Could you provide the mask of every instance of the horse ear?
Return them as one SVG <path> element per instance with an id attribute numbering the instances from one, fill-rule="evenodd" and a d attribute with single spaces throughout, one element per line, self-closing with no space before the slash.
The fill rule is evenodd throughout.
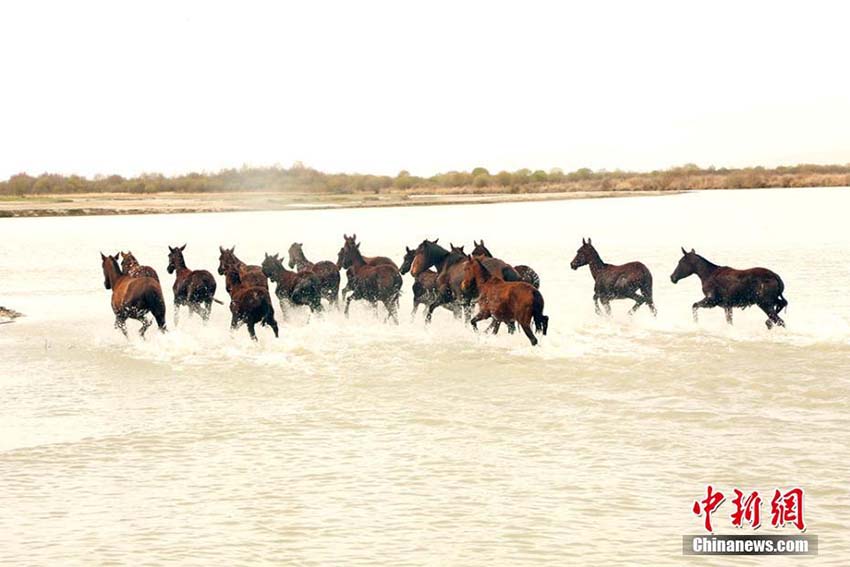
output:
<path id="1" fill-rule="evenodd" d="M 582 244 L 585 245 L 586 243 L 586 241 L 584 237 L 582 239 Z"/>
<path id="2" fill-rule="evenodd" d="M 224 253 L 225 251 L 225 250 L 220 244 L 219 248 L 221 253 Z"/>
<path id="3" fill-rule="evenodd" d="M 181 251 L 185 250 L 185 249 L 187 245 L 185 242 L 184 245 L 183 245 L 178 249 Z"/>
<path id="4" fill-rule="evenodd" d="M 279 257 L 279 253 L 275 253 L 273 257 L 276 259 L 280 258 Z"/>
<path id="5" fill-rule="evenodd" d="M 106 256 L 101 252 L 100 251 L 100 255 L 103 261 L 104 260 L 106 259 Z"/>
<path id="6" fill-rule="evenodd" d="M 439 238 L 438 238 L 434 240 L 433 243 L 433 244 L 437 244 L 439 240 Z"/>
<path id="7" fill-rule="evenodd" d="M 464 252 L 464 247 L 466 246 L 462 245 L 460 248 L 460 251 L 463 252 Z"/>
<path id="8" fill-rule="evenodd" d="M 482 238 L 480 241 L 480 244 L 483 248 L 484 244 L 484 240 Z"/>
<path id="9" fill-rule="evenodd" d="M 691 254 L 695 254 L 695 251 L 693 247 L 691 250 Z"/>
<path id="10" fill-rule="evenodd" d="M 359 251 L 360 245 L 360 243 L 356 243 L 355 246 Z"/>
<path id="11" fill-rule="evenodd" d="M 411 252 L 411 249 L 407 246 L 405 246 L 406 250 L 406 252 L 409 252 L 407 253 Z"/>
<path id="12" fill-rule="evenodd" d="M 352 234 L 352 240 L 356 240 L 357 238 L 356 234 Z"/>
<path id="13" fill-rule="evenodd" d="M 587 244 L 591 244 L 592 242 L 590 237 L 588 237 L 587 242 Z"/>
<path id="14" fill-rule="evenodd" d="M 685 247 L 681 247 L 681 250 L 683 255 L 687 255 L 687 253 L 685 249 L 683 248 Z"/>

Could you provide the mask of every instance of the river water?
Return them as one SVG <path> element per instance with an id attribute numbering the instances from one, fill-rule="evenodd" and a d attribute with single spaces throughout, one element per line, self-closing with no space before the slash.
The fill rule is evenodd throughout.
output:
<path id="1" fill-rule="evenodd" d="M 850 472 L 850 244 L 848 188 L 698 192 L 671 196 L 508 204 L 341 210 L 0 220 L 0 303 L 27 316 L 0 328 L 0 561 L 11 564 L 286 563 L 306 565 L 403 564 L 682 564 L 682 535 L 702 533 L 702 521 L 690 509 L 709 483 L 730 495 L 714 517 L 718 533 L 796 533 L 770 527 L 770 498 L 775 488 L 804 488 L 807 532 L 820 538 L 819 566 L 850 562 L 848 487 Z M 481 237 L 497 257 L 532 266 L 540 273 L 551 333 L 532 349 L 522 335 L 478 336 L 439 310 L 430 328 L 409 319 L 411 278 L 406 275 L 400 326 L 386 325 L 365 305 L 354 305 L 350 319 L 333 312 L 319 319 L 297 311 L 282 322 L 280 339 L 260 327 L 258 344 L 229 331 L 226 306 L 216 306 L 209 326 L 185 318 L 167 334 L 125 340 L 114 328 L 98 253 L 129 249 L 159 271 L 170 303 L 167 245 L 185 244 L 189 267 L 216 270 L 219 244 L 236 246 L 236 253 L 251 264 L 300 240 L 310 259 L 335 259 L 344 233 L 356 233 L 365 254 L 397 257 L 426 237 L 468 246 Z M 721 310 L 703 311 L 698 325 L 691 320 L 690 305 L 702 296 L 697 278 L 669 282 L 682 246 L 733 267 L 767 266 L 784 278 L 788 328 L 768 331 L 757 308 L 735 312 L 735 326 L 727 327 Z M 568 268 L 583 236 L 590 236 L 606 262 L 643 261 L 653 271 L 658 314 L 626 315 L 630 302 L 614 302 L 612 318 L 594 315 L 590 272 Z M 729 517 L 733 487 L 763 494 L 763 528 L 735 531 Z M 764 560 L 734 558 L 729 565 L 764 564 Z"/>

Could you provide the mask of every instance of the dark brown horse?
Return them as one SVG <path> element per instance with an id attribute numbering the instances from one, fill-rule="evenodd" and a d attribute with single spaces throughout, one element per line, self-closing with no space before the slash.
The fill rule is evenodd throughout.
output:
<path id="1" fill-rule="evenodd" d="M 501 323 L 518 323 L 534 347 L 538 342 L 531 327 L 532 320 L 537 333 L 547 334 L 549 317 L 543 314 L 544 300 L 538 289 L 526 282 L 505 282 L 500 276 L 491 274 L 480 257 L 469 256 L 463 264 L 464 272 L 462 287 L 465 291 L 475 288 L 474 293 L 478 298 L 479 312 L 469 321 L 477 331 L 477 322 L 490 318 L 494 319 L 493 333 L 497 333 Z"/>
<path id="2" fill-rule="evenodd" d="M 182 246 L 174 247 L 169 246 L 167 273 L 175 273 L 175 281 L 173 285 L 174 303 L 174 312 L 175 326 L 178 322 L 180 306 L 188 306 L 190 315 L 196 312 L 205 322 L 209 319 L 212 302 L 223 303 L 214 298 L 217 286 L 215 279 L 209 271 L 203 270 L 191 270 L 186 265 L 183 253 L 186 247 L 186 243 Z"/>
<path id="3" fill-rule="evenodd" d="M 345 248 L 345 243 L 349 241 L 356 241 L 356 233 L 350 237 L 344 234 L 344 242 L 343 247 L 339 250 L 337 264 L 338 269 L 346 269 L 346 277 L 347 281 L 345 287 L 341 290 L 342 299 L 345 300 L 348 293 L 352 292 L 352 280 L 353 274 L 349 266 L 344 265 L 344 257 L 346 253 Z M 389 265 L 398 269 L 394 261 L 387 257 L 379 256 L 373 257 L 363 257 L 366 264 L 370 266 Z"/>
<path id="4" fill-rule="evenodd" d="M 429 269 L 422 272 L 414 278 L 414 282 L 412 287 L 413 295 L 413 308 L 411 318 L 416 315 L 419 305 L 423 305 L 428 306 L 436 300 L 437 296 L 437 285 L 438 273 L 434 269 Z M 411 249 L 405 246 L 406 252 L 402 264 L 399 271 L 402 275 L 409 272 L 416 254 L 416 249 Z M 444 308 L 451 309 L 448 304 L 442 304 Z"/>
<path id="5" fill-rule="evenodd" d="M 411 274 L 415 277 L 433 266 L 438 271 L 436 299 L 428 306 L 426 314 L 426 322 L 430 322 L 434 310 L 441 305 L 450 304 L 456 314 L 462 313 L 465 321 L 469 320 L 472 302 L 475 296 L 464 292 L 461 287 L 464 271 L 462 263 L 467 259 L 462 247 L 456 247 L 450 244 L 451 250 L 447 250 L 438 244 L 438 239 L 431 241 L 425 239 L 417 248 L 411 267 Z M 519 276 L 514 269 L 503 261 L 493 258 L 482 258 L 489 271 L 507 281 L 520 281 Z"/>
<path id="6" fill-rule="evenodd" d="M 218 269 L 219 275 L 225 275 L 232 266 L 239 272 L 239 282 L 253 286 L 261 286 L 269 290 L 268 281 L 260 266 L 252 265 L 248 265 L 239 259 L 235 254 L 235 246 L 227 249 L 220 246 L 220 263 Z M 226 280 L 226 286 L 228 285 Z M 228 287 L 227 291 L 230 291 Z"/>
<path id="7" fill-rule="evenodd" d="M 601 313 L 599 303 L 603 304 L 607 314 L 611 314 L 610 301 L 616 299 L 631 299 L 636 302 L 629 314 L 633 314 L 642 304 L 647 304 L 653 315 L 657 314 L 653 298 L 652 283 L 652 276 L 648 268 L 641 262 L 632 262 L 621 265 L 606 264 L 593 246 L 589 237 L 586 241 L 583 237 L 582 243 L 570 265 L 573 270 L 577 270 L 581 266 L 588 265 L 594 281 L 594 303 L 597 314 Z"/>
<path id="8" fill-rule="evenodd" d="M 520 281 L 524 281 L 532 285 L 536 288 L 540 288 L 540 278 L 536 271 L 526 265 L 515 265 L 514 268 L 520 278 Z M 478 242 L 474 241 L 474 247 L 472 253 L 473 256 L 479 256 L 493 258 L 494 256 L 485 245 L 483 239 Z"/>
<path id="9" fill-rule="evenodd" d="M 338 307 L 340 280 L 339 269 L 335 263 L 330 261 L 321 261 L 314 263 L 309 261 L 303 253 L 303 243 L 293 243 L 290 247 L 288 252 L 289 256 L 289 269 L 296 268 L 299 272 L 307 270 L 311 270 L 319 280 L 321 296 L 326 299 L 329 303 Z"/>
<path id="10" fill-rule="evenodd" d="M 151 266 L 142 266 L 131 252 L 122 252 L 121 268 L 123 273 L 131 277 L 150 277 L 159 281 L 158 274 Z"/>
<path id="11" fill-rule="evenodd" d="M 242 270 L 236 265 L 232 264 L 225 269 L 226 287 L 231 297 L 230 308 L 232 316 L 231 323 L 231 330 L 236 330 L 241 325 L 246 323 L 250 338 L 256 341 L 255 325 L 258 323 L 272 327 L 276 339 L 279 335 L 278 325 L 275 319 L 273 305 L 267 285 L 255 285 L 249 280 L 242 280 L 241 276 Z"/>
<path id="12" fill-rule="evenodd" d="M 298 306 L 308 306 L 314 313 L 322 311 L 321 296 L 321 281 L 312 270 L 294 271 L 287 270 L 283 264 L 283 260 L 279 258 L 279 254 L 271 255 L 266 253 L 262 266 L 263 273 L 272 281 L 277 283 L 275 292 L 280 302 L 282 314 L 285 309 L 284 305 L 285 301 Z"/>
<path id="13" fill-rule="evenodd" d="M 704 299 L 692 305 L 693 317 L 696 322 L 698 308 L 724 307 L 727 322 L 732 325 L 732 309 L 736 307 L 745 308 L 752 305 L 758 305 L 767 315 L 766 325 L 769 330 L 775 325 L 786 326 L 778 314 L 789 304 L 783 296 L 784 284 L 778 275 L 770 270 L 760 267 L 742 270 L 716 265 L 697 254 L 693 249 L 689 252 L 682 248 L 683 255 L 671 276 L 671 281 L 675 284 L 680 280 L 696 273 L 701 280 Z"/>
<path id="14" fill-rule="evenodd" d="M 146 314 L 151 313 L 162 333 L 166 331 L 165 304 L 159 282 L 155 279 L 150 277 L 133 277 L 123 273 L 119 266 L 118 261 L 119 254 L 111 256 L 101 254 L 105 288 L 112 291 L 111 306 L 116 318 L 115 326 L 127 337 L 126 319 L 135 319 L 143 323 L 139 333 L 143 338 L 151 323 Z"/>
<path id="15" fill-rule="evenodd" d="M 365 299 L 376 307 L 378 302 L 383 303 L 388 311 L 388 318 L 398 322 L 397 312 L 402 282 L 402 277 L 397 268 L 393 265 L 386 264 L 372 265 L 367 264 L 359 249 L 359 243 L 355 243 L 354 236 L 346 237 L 343 253 L 340 259 L 342 266 L 350 269 L 350 276 L 349 283 L 353 291 L 346 300 L 345 314 L 348 315 L 351 301 Z"/>

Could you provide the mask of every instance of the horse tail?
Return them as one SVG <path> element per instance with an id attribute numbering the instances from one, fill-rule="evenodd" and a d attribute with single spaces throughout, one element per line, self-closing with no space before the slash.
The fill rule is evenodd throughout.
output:
<path id="1" fill-rule="evenodd" d="M 212 301 L 220 305 L 223 305 L 224 303 L 222 301 L 215 298 L 212 298 Z"/>
<path id="2" fill-rule="evenodd" d="M 532 316 L 535 326 L 535 332 L 547 335 L 549 317 L 543 314 L 544 302 L 542 294 L 536 289 L 534 291 L 532 305 Z"/>
<path id="3" fill-rule="evenodd" d="M 166 308 L 162 292 L 159 286 L 151 286 L 147 291 L 145 295 L 145 302 L 149 311 L 150 311 L 156 321 L 159 328 L 164 330 L 166 326 Z"/>
<path id="4" fill-rule="evenodd" d="M 651 273 L 647 268 L 641 287 L 641 292 L 651 305 L 654 303 L 653 296 L 653 281 Z"/>
<path id="5" fill-rule="evenodd" d="M 777 297 L 775 306 L 777 315 L 779 313 L 785 308 L 787 313 L 788 302 L 781 293 Z"/>

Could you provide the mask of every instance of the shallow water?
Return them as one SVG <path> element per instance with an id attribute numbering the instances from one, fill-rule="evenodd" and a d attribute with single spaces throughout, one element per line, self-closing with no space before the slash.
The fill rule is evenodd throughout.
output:
<path id="1" fill-rule="evenodd" d="M 845 219 L 850 203 L 848 188 L 704 192 L 662 197 L 465 206 L 122 217 L 0 219 L 0 303 L 27 316 L 0 329 L 3 369 L 0 382 L 0 563 L 69 564 L 161 562 L 243 564 L 275 561 L 300 564 L 681 564 L 681 535 L 700 533 L 702 523 L 690 510 L 708 482 L 731 494 L 733 487 L 771 493 L 775 487 L 804 487 L 808 532 L 820 538 L 820 555 L 806 563 L 841 565 L 850 561 L 848 494 L 850 451 L 847 410 L 850 387 L 850 234 Z M 409 319 L 411 278 L 406 275 L 400 326 L 385 325 L 366 306 L 354 305 L 350 320 L 335 312 L 309 321 L 306 312 L 291 313 L 278 340 L 261 327 L 258 345 L 229 332 L 226 307 L 216 306 L 209 326 L 185 319 L 167 334 L 125 341 L 115 329 L 98 253 L 131 249 L 143 263 L 157 267 L 171 301 L 166 245 L 187 243 L 187 263 L 215 271 L 219 244 L 237 244 L 237 254 L 250 263 L 301 240 L 310 259 L 335 259 L 344 233 L 357 233 L 365 254 L 400 256 L 425 237 L 468 246 L 482 236 L 496 256 L 535 267 L 541 277 L 551 332 L 533 349 L 521 335 L 477 336 L 439 310 L 431 327 Z M 701 297 L 698 279 L 669 282 L 682 245 L 718 263 L 744 268 L 762 264 L 781 274 L 786 286 L 788 328 L 768 332 L 757 308 L 735 312 L 735 327 L 725 325 L 722 310 L 703 311 L 698 325 L 691 320 L 690 305 Z M 659 316 L 626 314 L 631 302 L 615 302 L 611 319 L 593 314 L 591 274 L 568 269 L 583 236 L 590 236 L 604 259 L 615 264 L 640 258 L 653 271 Z M 732 533 L 729 500 L 715 517 L 719 533 Z M 763 564 L 765 560 L 738 558 L 728 564 Z M 773 533 L 767 519 L 758 533 Z M 761 512 L 769 519 L 769 497 Z"/>

